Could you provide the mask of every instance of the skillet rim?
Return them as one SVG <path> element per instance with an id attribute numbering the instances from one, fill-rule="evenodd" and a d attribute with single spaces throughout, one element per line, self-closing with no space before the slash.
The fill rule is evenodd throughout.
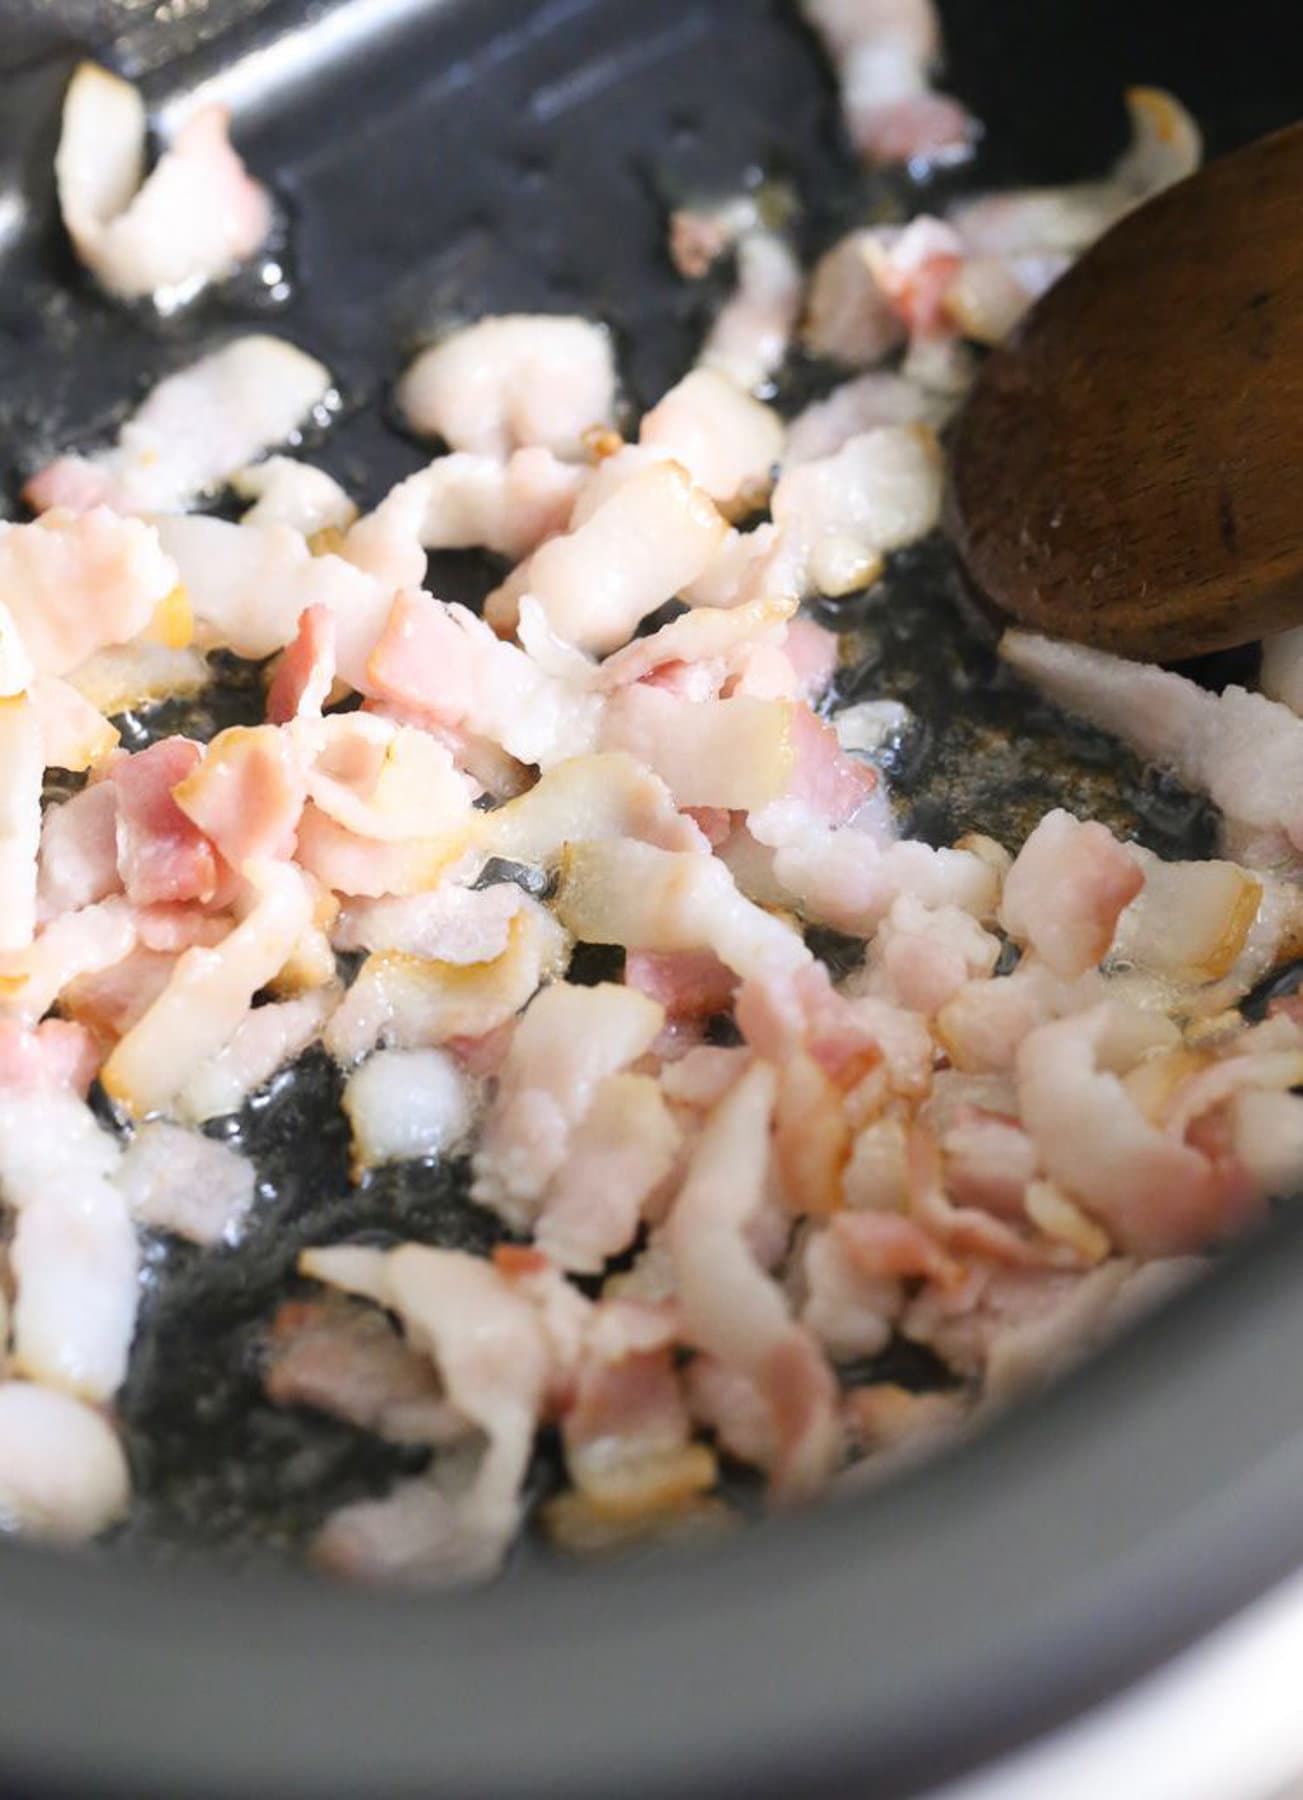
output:
<path id="1" fill-rule="evenodd" d="M 852 1500 L 743 1533 L 708 1554 L 649 1553 L 609 1567 L 533 1567 L 489 1591 L 437 1598 L 335 1588 L 293 1572 L 253 1586 L 213 1568 L 177 1570 L 14 1547 L 0 1553 L 0 1773 L 34 1793 L 284 1797 L 353 1795 L 608 1800 L 615 1779 L 633 1800 L 683 1793 L 832 1795 L 897 1796 L 986 1762 L 1115 1692 L 1251 1600 L 1303 1557 L 1303 1387 L 1287 1374 L 1303 1360 L 1303 1220 L 1285 1218 L 1088 1365 L 927 1465 Z"/>

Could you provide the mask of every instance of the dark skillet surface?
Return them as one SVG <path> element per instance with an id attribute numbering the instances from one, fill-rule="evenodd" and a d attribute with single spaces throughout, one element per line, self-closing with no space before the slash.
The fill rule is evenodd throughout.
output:
<path id="1" fill-rule="evenodd" d="M 855 1766 L 857 1792 L 884 1791 L 1018 1734 L 1171 1646 L 1303 1551 L 1293 1500 L 1303 1402 L 1287 1379 L 1299 1359 L 1288 1289 L 1303 1247 L 1282 1235 L 1054 1396 L 933 1469 L 850 1507 L 759 1532 L 707 1561 L 641 1563 L 580 1573 L 534 1566 L 491 1594 L 417 1604 L 182 1573 L 162 1587 L 131 1563 L 67 1565 L 7 1554 L 0 1645 L 0 1759 L 148 1792 L 608 1793 L 613 1779 L 641 1794 L 784 1780 L 804 1791 Z M 44 448 L 108 432 L 126 397 L 231 330 L 266 324 L 324 356 L 338 376 L 344 409 L 313 454 L 367 500 L 424 459 L 386 417 L 385 386 L 422 333 L 451 313 L 510 308 L 597 310 L 617 329 L 632 400 L 653 399 L 688 363 L 712 297 L 675 279 L 660 250 L 666 204 L 759 167 L 798 186 L 811 249 L 867 204 L 886 213 L 917 202 L 905 183 L 862 183 L 842 149 L 823 65 L 780 4 L 552 0 L 542 6 L 409 4 L 385 43 L 333 55 L 309 32 L 298 78 L 248 88 L 241 141 L 287 211 L 281 278 L 247 278 L 167 324 L 108 306 L 72 268 L 52 218 L 47 168 L 68 60 L 58 45 L 122 21 L 121 56 L 163 100 L 182 80 L 163 54 L 179 44 L 186 81 L 240 67 L 303 12 L 300 6 L 200 6 L 164 36 L 137 7 L 33 8 L 0 36 L 0 157 L 9 145 L 36 224 L 0 255 L 0 458 L 15 479 Z M 339 1425 L 277 1413 L 258 1401 L 256 1345 L 299 1246 L 361 1229 L 481 1245 L 492 1226 L 465 1201 L 457 1171 L 395 1170 L 350 1196 L 332 1075 L 316 1058 L 238 1123 L 267 1183 L 258 1227 L 240 1251 L 206 1256 L 159 1247 L 125 1408 L 140 1496 L 123 1548 L 154 1563 L 212 1545 L 253 1568 L 299 1541 L 326 1507 L 391 1479 L 399 1459 Z M 1012 842 L 1047 804 L 1075 804 L 1169 852 L 1208 848 L 1207 811 L 996 675 L 988 647 L 960 616 L 943 547 L 900 558 L 884 587 L 847 607 L 846 694 L 899 693 L 927 720 L 894 769 L 919 831 L 940 841 L 977 824 Z M 947 9 L 954 86 L 990 125 L 977 179 L 1062 178 L 1097 172 L 1119 147 L 1122 84 L 1152 79 L 1175 87 L 1221 149 L 1291 117 L 1303 34 L 1269 4 L 1242 8 L 1234 42 L 1216 8 L 959 0 Z M 440 559 L 439 591 L 473 598 L 486 573 L 470 559 Z M 220 720 L 258 701 L 237 687 L 213 702 Z"/>

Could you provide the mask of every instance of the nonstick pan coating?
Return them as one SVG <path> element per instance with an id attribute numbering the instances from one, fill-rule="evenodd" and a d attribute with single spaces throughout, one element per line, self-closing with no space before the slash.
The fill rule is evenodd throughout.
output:
<path id="1" fill-rule="evenodd" d="M 125 1410 L 141 1498 L 115 1555 L 73 1564 L 14 1550 L 0 1562 L 0 1773 L 99 1794 L 530 1794 L 846 1792 L 897 1792 L 1024 1734 L 1132 1673 L 1250 1594 L 1303 1552 L 1295 1496 L 1303 1446 L 1293 1288 L 1303 1257 L 1289 1223 L 1100 1364 L 933 1468 L 849 1505 L 761 1529 L 711 1555 L 562 1572 L 534 1554 L 494 1592 L 421 1602 L 324 1591 L 278 1567 L 328 1507 L 391 1479 L 396 1455 L 337 1424 L 279 1414 L 259 1400 L 256 1346 L 301 1245 L 361 1228 L 478 1246 L 490 1228 L 464 1198 L 459 1170 L 390 1172 L 350 1195 L 333 1077 L 314 1059 L 238 1125 L 267 1185 L 258 1228 L 237 1254 L 158 1248 Z M 109 431 L 126 398 L 221 335 L 254 322 L 303 342 L 337 372 L 342 410 L 311 453 L 367 501 L 424 459 L 386 413 L 386 386 L 421 335 L 452 315 L 505 308 L 597 311 L 616 328 L 632 402 L 653 399 L 688 362 L 711 298 L 678 283 L 661 252 L 666 207 L 759 169 L 799 189 L 810 250 L 864 210 L 918 204 L 904 183 L 863 180 L 842 147 L 828 75 L 786 5 L 762 1 L 382 0 L 145 8 L 119 0 L 36 6 L 0 3 L 0 185 L 30 209 L 0 246 L 0 462 L 10 486 L 46 449 Z M 1098 171 L 1119 147 L 1122 86 L 1139 79 L 1173 86 L 1201 120 L 1214 153 L 1293 117 L 1303 64 L 1303 29 L 1272 4 L 1224 8 L 1086 0 L 955 0 L 946 10 L 952 85 L 990 127 L 975 178 L 1056 180 Z M 1204 806 L 1055 716 L 1006 678 L 961 610 L 943 546 L 902 558 L 884 587 L 848 609 L 843 692 L 899 692 L 928 723 L 892 772 L 919 831 L 941 842 L 978 823 L 1011 841 L 1050 803 L 1074 803 L 1170 852 L 1207 850 L 1212 826 Z M 239 140 L 284 205 L 282 242 L 261 268 L 172 322 L 112 307 L 74 270 L 54 220 L 49 174 L 60 90 L 77 48 L 106 42 L 161 106 L 206 81 L 235 103 Z M 439 558 L 433 576 L 441 593 L 475 599 L 490 574 L 476 558 Z M 200 731 L 258 701 L 233 678 L 185 727 Z M 790 401 L 822 378 L 812 369 L 795 376 Z"/>

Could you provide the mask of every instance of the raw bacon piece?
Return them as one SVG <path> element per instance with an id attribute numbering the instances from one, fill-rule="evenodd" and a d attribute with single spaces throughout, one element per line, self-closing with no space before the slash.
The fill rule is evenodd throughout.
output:
<path id="1" fill-rule="evenodd" d="M 3 1528 L 64 1543 L 90 1539 L 117 1521 L 126 1512 L 130 1498 L 130 1478 L 125 1456 L 111 1426 L 98 1410 L 54 1389 L 22 1381 L 0 1382 L 0 1518 Z"/>
<path id="2" fill-rule="evenodd" d="M 235 340 L 162 380 L 121 428 L 116 445 L 98 453 L 62 456 L 30 480 L 23 493 L 37 512 L 60 506 L 79 514 L 102 504 L 118 513 L 157 514 L 182 512 L 200 496 L 215 490 L 256 457 L 288 439 L 316 409 L 328 407 L 332 391 L 329 370 L 282 338 L 253 334 Z"/>
<path id="3" fill-rule="evenodd" d="M 137 1130 L 113 1178 L 125 1197 L 133 1219 L 139 1224 L 174 1233 L 200 1245 L 231 1243 L 237 1239 L 254 1199 L 256 1170 L 248 1158 L 227 1144 L 164 1120 L 152 1120 Z"/>
<path id="4" fill-rule="evenodd" d="M 923 426 L 883 427 L 848 441 L 834 456 L 789 467 L 779 479 L 771 503 L 775 524 L 803 548 L 807 591 L 841 597 L 869 584 L 881 571 L 884 555 L 925 535 L 938 522 L 941 494 L 941 458 L 933 433 Z"/>
<path id="5" fill-rule="evenodd" d="M 1015 941 L 1029 945 L 1041 960 L 1062 977 L 1078 976 L 1099 963 L 1107 953 L 1123 911 L 1144 886 L 1145 875 L 1133 857 L 1102 824 L 1079 821 L 1060 808 L 1047 814 L 1031 833 L 1006 877 L 1001 906 L 1001 923 Z"/>
<path id="6" fill-rule="evenodd" d="M 714 322 L 699 355 L 699 366 L 725 377 L 746 393 L 763 393 L 783 363 L 800 314 L 805 284 L 801 266 L 787 242 L 777 233 L 762 228 L 747 232 L 738 242 L 736 288 Z"/>
<path id="7" fill-rule="evenodd" d="M 395 588 L 418 588 L 424 583 L 427 551 L 481 547 L 518 562 L 542 542 L 567 528 L 585 472 L 540 446 L 516 450 L 505 462 L 493 455 L 458 453 L 442 457 L 395 486 L 377 508 L 350 528 L 341 552 L 351 562 Z"/>
<path id="8" fill-rule="evenodd" d="M 714 369 L 698 368 L 673 387 L 641 421 L 639 443 L 681 464 L 695 482 L 729 515 L 755 510 L 772 486 L 774 468 L 782 459 L 785 431 L 779 416 Z"/>
<path id="9" fill-rule="evenodd" d="M 120 518 L 100 505 L 78 517 L 59 513 L 31 525 L 0 525 L 0 597 L 36 672 L 53 676 L 67 675 L 105 646 L 123 644 L 143 631 L 176 587 L 179 573 L 160 547 L 156 533 L 141 521 Z"/>
<path id="10" fill-rule="evenodd" d="M 398 405 L 415 431 L 442 438 L 455 450 L 504 458 L 523 446 L 540 445 L 570 460 L 581 456 L 588 432 L 613 425 L 616 377 L 610 337 L 603 328 L 581 318 L 513 315 L 487 318 L 455 331 L 422 353 L 404 374 L 397 391 Z"/>
<path id="11" fill-rule="evenodd" d="M 769 1159 L 768 1129 L 775 1096 L 773 1072 L 757 1062 L 717 1105 L 696 1143 L 687 1177 L 670 1213 L 666 1233 L 688 1341 L 755 1385 L 769 1414 L 774 1446 L 773 1483 L 777 1498 L 793 1500 L 823 1484 L 839 1452 L 832 1374 L 809 1333 L 792 1318 L 780 1288 L 762 1271 L 746 1238 L 746 1226 L 761 1203 Z"/>
<path id="12" fill-rule="evenodd" d="M 191 114 L 142 186 L 147 116 L 142 98 L 133 86 L 93 63 L 80 64 L 65 96 L 62 130 L 55 166 L 61 212 L 79 256 L 108 291 L 124 298 L 152 296 L 165 308 L 190 297 L 208 281 L 225 277 L 263 242 L 271 226 L 271 207 L 265 191 L 251 179 L 229 142 L 227 112 L 219 106 L 204 106 Z"/>
<path id="13" fill-rule="evenodd" d="M 132 1115 L 139 1118 L 166 1107 L 209 1061 L 229 1044 L 247 1014 L 255 993 L 275 979 L 312 921 L 312 898 L 303 876 L 289 864 L 270 861 L 245 865 L 254 900 L 245 918 L 214 948 L 194 947 L 180 957 L 164 990 L 116 1046 L 101 1072 L 104 1089 Z"/>
<path id="14" fill-rule="evenodd" d="M 516 1029 L 474 1159 L 474 1196 L 519 1229 L 535 1219 L 552 1178 L 561 1170 L 570 1152 L 571 1137 L 587 1116 L 601 1082 L 636 1061 L 649 1048 L 665 1021 L 661 1006 L 627 987 L 605 984 L 587 988 L 557 982 L 537 996 Z"/>
<path id="15" fill-rule="evenodd" d="M 121 757 L 108 774 L 117 798 L 116 837 L 119 874 L 129 899 L 138 906 L 194 900 L 211 901 L 217 889 L 218 873 L 213 844 L 173 799 L 173 791 L 195 772 L 203 757 L 202 747 L 190 739 L 176 737 L 165 739 L 134 755 Z"/>

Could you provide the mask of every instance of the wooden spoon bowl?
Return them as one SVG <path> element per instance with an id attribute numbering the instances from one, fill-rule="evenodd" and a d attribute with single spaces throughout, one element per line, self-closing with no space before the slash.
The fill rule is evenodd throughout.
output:
<path id="1" fill-rule="evenodd" d="M 1170 659 L 1224 649 L 1303 622 L 1303 124 L 1254 143 L 1168 190 L 1118 223 L 1035 307 L 1013 340 L 991 355 L 954 430 L 946 519 L 973 580 L 993 605 L 1031 628 L 1139 658 Z"/>

